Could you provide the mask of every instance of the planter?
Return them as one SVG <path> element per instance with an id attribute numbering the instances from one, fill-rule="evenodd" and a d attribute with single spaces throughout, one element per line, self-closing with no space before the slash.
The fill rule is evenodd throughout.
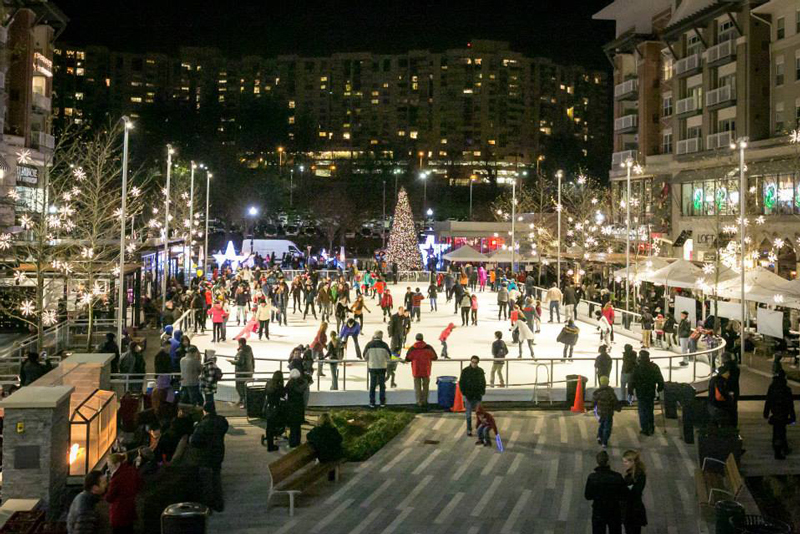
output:
<path id="1" fill-rule="evenodd" d="M 732 454 L 739 465 L 742 454 L 742 448 L 743 441 L 735 427 L 719 427 L 708 425 L 708 426 L 696 428 L 695 433 L 695 437 L 697 445 L 698 459 L 698 465 L 702 465 L 704 458 L 713 458 L 724 463 L 729 455 Z"/>

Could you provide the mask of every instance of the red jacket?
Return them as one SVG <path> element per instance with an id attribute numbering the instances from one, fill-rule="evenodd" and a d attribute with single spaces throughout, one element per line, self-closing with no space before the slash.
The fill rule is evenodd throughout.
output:
<path id="1" fill-rule="evenodd" d="M 454 323 L 450 323 L 441 333 L 439 337 L 439 340 L 443 342 L 447 340 L 452 331 L 455 327 Z"/>
<path id="2" fill-rule="evenodd" d="M 612 306 L 607 306 L 602 309 L 602 315 L 608 320 L 609 324 L 613 325 L 615 315 L 614 310 Z"/>
<path id="3" fill-rule="evenodd" d="M 223 306 L 213 305 L 208 311 L 208 315 L 212 316 L 212 323 L 223 323 L 227 315 Z"/>
<path id="4" fill-rule="evenodd" d="M 420 307 L 421 303 L 424 298 L 424 296 L 420 293 L 414 293 L 411 298 L 413 307 Z"/>
<path id="5" fill-rule="evenodd" d="M 320 330 L 315 337 L 310 346 L 313 351 L 322 352 L 324 351 L 327 343 L 327 332 L 324 330 Z"/>
<path id="6" fill-rule="evenodd" d="M 380 302 L 380 306 L 383 308 L 389 308 L 393 306 L 393 300 L 391 294 L 387 293 L 384 293 L 382 297 Z"/>
<path id="7" fill-rule="evenodd" d="M 125 527 L 134 525 L 137 517 L 136 510 L 136 497 L 142 486 L 142 480 L 136 468 L 124 462 L 114 473 L 109 481 L 105 499 L 109 504 L 109 515 L 111 527 Z"/>
<path id="8" fill-rule="evenodd" d="M 406 357 L 406 361 L 412 363 L 412 374 L 414 378 L 419 378 L 430 377 L 431 371 L 432 361 L 439 359 L 434 349 L 423 341 L 417 341 L 408 351 Z"/>
<path id="9" fill-rule="evenodd" d="M 493 417 L 490 413 L 483 411 L 485 412 L 476 412 L 476 427 L 484 426 L 488 426 L 497 436 L 498 430 L 495 421 Z"/>
<path id="10" fill-rule="evenodd" d="M 384 281 L 380 280 L 375 283 L 375 288 L 378 294 L 383 294 L 384 290 L 385 290 L 386 284 Z"/>

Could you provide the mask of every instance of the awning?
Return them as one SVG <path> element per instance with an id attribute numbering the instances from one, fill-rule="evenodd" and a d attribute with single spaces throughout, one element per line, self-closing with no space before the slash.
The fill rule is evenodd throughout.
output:
<path id="1" fill-rule="evenodd" d="M 457 249 L 448 253 L 443 256 L 443 259 L 453 262 L 485 262 L 489 261 L 489 257 L 481 253 L 468 245 L 463 245 Z"/>
<path id="2" fill-rule="evenodd" d="M 656 271 L 643 273 L 640 278 L 641 280 L 653 283 L 657 285 L 663 285 L 668 287 L 687 288 L 695 288 L 698 280 L 703 278 L 704 274 L 702 270 L 691 262 L 684 260 L 677 260 L 677 261 Z"/>

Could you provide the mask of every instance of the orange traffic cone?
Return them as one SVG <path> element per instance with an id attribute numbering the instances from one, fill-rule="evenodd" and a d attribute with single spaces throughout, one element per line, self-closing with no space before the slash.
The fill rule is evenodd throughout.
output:
<path id="1" fill-rule="evenodd" d="M 451 412 L 465 412 L 465 407 L 464 407 L 462 394 L 460 390 L 460 386 L 457 384 L 454 401 L 454 404 L 451 409 Z"/>
<path id="2" fill-rule="evenodd" d="M 572 412 L 577 413 L 585 413 L 585 407 L 583 397 L 584 397 L 583 390 L 583 382 L 582 377 L 578 374 L 578 380 L 575 393 L 575 397 L 573 406 L 571 409 Z"/>

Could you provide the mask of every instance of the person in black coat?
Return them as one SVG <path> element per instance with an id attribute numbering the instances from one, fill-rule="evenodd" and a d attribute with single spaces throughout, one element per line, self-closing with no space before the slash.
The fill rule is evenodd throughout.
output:
<path id="1" fill-rule="evenodd" d="M 664 380 L 660 368 L 654 363 L 649 361 L 649 351 L 641 350 L 639 354 L 639 361 L 633 373 L 631 381 L 628 385 L 628 394 L 631 395 L 635 393 L 637 398 L 637 404 L 640 426 L 640 434 L 649 436 L 653 434 L 655 426 L 653 410 L 656 391 L 661 392 L 664 388 Z"/>
<path id="2" fill-rule="evenodd" d="M 607 351 L 607 346 L 602 344 L 599 348 L 599 354 L 596 358 L 594 363 L 597 379 L 603 376 L 610 377 L 611 372 L 613 365 L 613 361 Z"/>
<path id="3" fill-rule="evenodd" d="M 606 451 L 601 451 L 595 456 L 598 465 L 588 477 L 585 488 L 585 499 L 593 501 L 592 508 L 592 534 L 603 534 L 607 531 L 612 534 L 620 534 L 622 520 L 620 503 L 626 500 L 627 490 L 624 479 L 621 474 L 611 469 L 609 465 L 609 457 Z"/>
<path id="4" fill-rule="evenodd" d="M 286 385 L 287 400 L 286 411 L 286 423 L 290 431 L 289 446 L 294 448 L 300 445 L 301 437 L 301 426 L 305 419 L 305 405 L 304 396 L 308 386 L 305 378 L 301 372 L 297 369 L 293 369 L 290 373 L 290 378 Z"/>
<path id="5" fill-rule="evenodd" d="M 264 411 L 266 420 L 266 426 L 265 435 L 267 440 L 269 452 L 277 451 L 278 447 L 274 443 L 274 438 L 282 434 L 285 426 L 285 407 L 283 403 L 283 399 L 286 394 L 282 372 L 279 370 L 274 372 L 272 378 L 266 385 L 265 398 L 265 407 Z"/>
<path id="6" fill-rule="evenodd" d="M 473 355 L 470 361 L 470 365 L 462 370 L 459 381 L 459 387 L 464 399 L 466 423 L 467 427 L 467 436 L 472 436 L 472 411 L 478 408 L 486 389 L 485 371 L 479 367 L 479 356 Z"/>
<path id="7" fill-rule="evenodd" d="M 223 511 L 224 503 L 221 481 L 221 466 L 223 462 L 225 453 L 224 438 L 229 426 L 225 417 L 216 414 L 214 402 L 206 402 L 203 406 L 203 418 L 197 424 L 189 441 L 193 448 L 200 452 L 199 465 L 199 483 L 203 489 L 202 493 L 207 499 L 206 504 L 215 511 Z"/>
<path id="8" fill-rule="evenodd" d="M 626 497 L 623 503 L 623 523 L 626 534 L 640 534 L 643 526 L 647 526 L 647 516 L 645 507 L 643 501 L 643 494 L 646 484 L 646 470 L 638 451 L 628 450 L 623 455 L 623 464 L 625 468 L 624 479 L 627 488 Z"/>
<path id="9" fill-rule="evenodd" d="M 339 460 L 344 454 L 342 446 L 343 439 L 339 431 L 333 424 L 329 414 L 325 413 L 319 418 L 318 425 L 307 434 L 307 441 L 315 451 L 320 462 L 323 463 Z"/>
<path id="10" fill-rule="evenodd" d="M 99 348 L 99 353 L 107 353 L 114 354 L 114 358 L 111 362 L 111 373 L 119 373 L 119 367 L 120 353 L 119 348 L 115 340 L 116 335 L 109 331 L 106 335 L 106 340 Z"/>
<path id="11" fill-rule="evenodd" d="M 775 459 L 782 460 L 792 451 L 788 445 L 786 426 L 796 421 L 796 416 L 792 394 L 792 390 L 788 387 L 784 371 L 781 367 L 773 378 L 768 390 L 763 415 L 773 427 L 773 434 L 772 441 Z"/>
<path id="12" fill-rule="evenodd" d="M 633 348 L 631 344 L 625 344 L 624 346 L 622 367 L 620 371 L 621 399 L 624 400 L 627 398 L 627 386 L 631 381 L 637 365 L 637 352 Z"/>
<path id="13" fill-rule="evenodd" d="M 730 386 L 730 380 L 731 373 L 729 368 L 725 364 L 718 369 L 716 374 L 709 380 L 708 391 L 708 411 L 712 421 L 719 426 L 729 426 L 734 424 L 735 398 Z"/>
<path id="14" fill-rule="evenodd" d="M 27 359 L 21 365 L 19 374 L 21 387 L 29 385 L 48 372 L 53 368 L 49 361 L 46 358 L 46 354 L 43 350 L 45 357 L 45 362 L 43 363 L 39 361 L 39 354 L 35 352 L 30 352 Z"/>

